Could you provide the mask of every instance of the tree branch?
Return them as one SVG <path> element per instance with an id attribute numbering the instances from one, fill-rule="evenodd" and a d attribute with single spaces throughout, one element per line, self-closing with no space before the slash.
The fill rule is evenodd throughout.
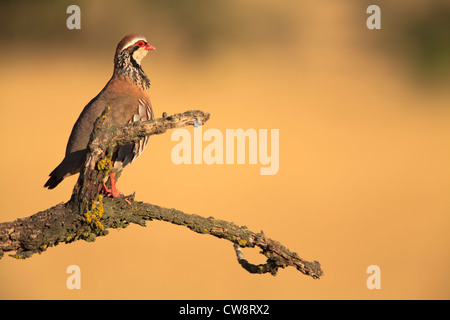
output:
<path id="1" fill-rule="evenodd" d="M 105 124 L 105 121 L 108 116 L 109 108 L 106 108 L 102 115 L 97 119 L 88 146 L 88 154 L 84 165 L 81 169 L 78 181 L 75 186 L 71 200 L 71 203 L 77 206 L 80 212 L 87 212 L 89 203 L 95 199 L 99 193 L 104 180 L 108 175 L 109 171 L 112 167 L 111 158 L 114 150 L 117 146 L 126 144 L 132 142 L 137 142 L 144 137 L 157 134 L 161 134 L 170 129 L 191 125 L 200 122 L 204 123 L 209 120 L 210 114 L 197 110 L 189 111 L 170 116 L 149 121 L 136 122 L 123 126 L 110 126 Z"/>
<path id="2" fill-rule="evenodd" d="M 243 226 L 211 217 L 207 218 L 134 200 L 134 195 L 128 196 L 129 204 L 121 198 L 112 199 L 104 197 L 99 193 L 101 184 L 108 171 L 108 160 L 115 146 L 137 141 L 144 136 L 163 133 L 169 129 L 194 124 L 194 120 L 205 122 L 209 119 L 209 114 L 198 111 L 189 111 L 184 113 L 150 121 L 135 123 L 121 127 L 106 127 L 103 122 L 107 115 L 107 111 L 97 121 L 91 139 L 87 158 L 71 198 L 69 202 L 60 204 L 26 218 L 0 224 L 0 258 L 7 252 L 15 252 L 11 256 L 18 258 L 27 258 L 36 253 L 42 253 L 50 247 L 63 243 L 68 243 L 79 240 L 94 241 L 97 236 L 106 236 L 109 228 L 124 228 L 133 223 L 145 226 L 147 221 L 159 220 L 186 227 L 197 233 L 206 234 L 232 242 L 239 262 L 244 269 L 252 273 L 268 273 L 275 275 L 279 268 L 293 266 L 302 273 L 317 279 L 323 274 L 319 262 L 309 262 L 302 259 L 295 253 L 290 251 L 278 242 L 266 237 L 263 232 L 255 233 Z M 260 265 L 254 265 L 245 260 L 241 250 L 245 247 L 259 247 L 263 255 L 267 257 L 267 263 Z"/>

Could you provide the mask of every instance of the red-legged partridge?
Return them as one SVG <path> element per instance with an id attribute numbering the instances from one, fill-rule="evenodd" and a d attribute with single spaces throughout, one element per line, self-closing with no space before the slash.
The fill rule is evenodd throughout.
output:
<path id="1" fill-rule="evenodd" d="M 87 147 L 96 119 L 100 116 L 107 106 L 110 107 L 106 122 L 113 125 L 124 125 L 128 123 L 153 119 L 153 112 L 148 93 L 150 82 L 141 66 L 141 61 L 147 54 L 149 50 L 156 50 L 153 46 L 147 43 L 145 37 L 135 34 L 131 34 L 124 37 L 119 43 L 116 50 L 114 60 L 114 71 L 112 77 L 100 93 L 87 104 L 81 113 L 73 128 L 67 145 L 65 157 L 59 165 L 50 173 L 50 177 L 44 186 L 53 189 L 65 178 L 74 174 L 79 173 L 87 154 Z M 115 184 L 115 175 L 139 156 L 147 145 L 148 137 L 144 137 L 139 143 L 133 143 L 121 146 L 116 149 L 112 157 L 113 167 L 109 174 L 112 189 L 107 189 L 105 183 L 103 189 L 109 196 L 116 197 L 120 195 Z"/>

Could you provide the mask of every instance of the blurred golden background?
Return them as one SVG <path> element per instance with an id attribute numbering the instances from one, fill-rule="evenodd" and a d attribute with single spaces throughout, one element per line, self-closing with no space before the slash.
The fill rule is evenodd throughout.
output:
<path id="1" fill-rule="evenodd" d="M 1 223 L 25 217 L 69 199 L 77 177 L 70 177 L 50 192 L 42 187 L 48 175 L 62 159 L 71 129 L 83 107 L 101 90 L 112 74 L 114 48 L 124 35 L 134 32 L 143 34 L 158 49 L 143 60 L 143 67 L 152 82 L 150 94 L 156 116 L 198 109 L 212 113 L 204 129 L 280 129 L 280 172 L 275 176 L 260 176 L 259 165 L 178 165 L 172 164 L 170 133 L 152 137 L 144 154 L 123 172 L 117 187 L 127 195 L 135 191 L 137 200 L 246 225 L 253 231 L 263 231 L 307 260 L 319 260 L 326 274 L 316 281 L 288 267 L 276 276 L 247 274 L 237 262 L 231 243 L 158 221 L 149 222 L 146 228 L 133 225 L 90 243 L 81 241 L 55 247 L 24 261 L 5 256 L 0 262 L 0 299 L 450 299 L 450 234 L 450 26 L 448 1 L 300 1 L 239 0 L 103 1 L 1 1 L 0 6 L 0 73 Z M 81 7 L 81 30 L 66 29 L 67 7 L 73 3 Z M 381 7 L 381 30 L 366 29 L 367 7 L 373 3 Z M 81 268 L 81 290 L 68 290 L 66 268 L 73 263 Z M 381 268 L 381 290 L 368 290 L 366 267 L 375 264 Z M 264 262 L 256 250 L 243 250 L 252 263 Z"/>

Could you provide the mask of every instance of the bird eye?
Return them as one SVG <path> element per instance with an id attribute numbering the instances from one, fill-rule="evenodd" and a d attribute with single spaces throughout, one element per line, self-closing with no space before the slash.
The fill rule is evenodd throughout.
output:
<path id="1" fill-rule="evenodd" d="M 138 41 L 135 45 L 135 46 L 144 47 L 146 45 L 144 41 L 140 40 L 142 41 Z"/>

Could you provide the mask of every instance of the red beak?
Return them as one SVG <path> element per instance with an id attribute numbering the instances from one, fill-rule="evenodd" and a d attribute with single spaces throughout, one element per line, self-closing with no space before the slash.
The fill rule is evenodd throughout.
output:
<path id="1" fill-rule="evenodd" d="M 148 43 L 145 47 L 146 50 L 155 50 L 157 49 L 153 46 L 149 44 Z"/>

